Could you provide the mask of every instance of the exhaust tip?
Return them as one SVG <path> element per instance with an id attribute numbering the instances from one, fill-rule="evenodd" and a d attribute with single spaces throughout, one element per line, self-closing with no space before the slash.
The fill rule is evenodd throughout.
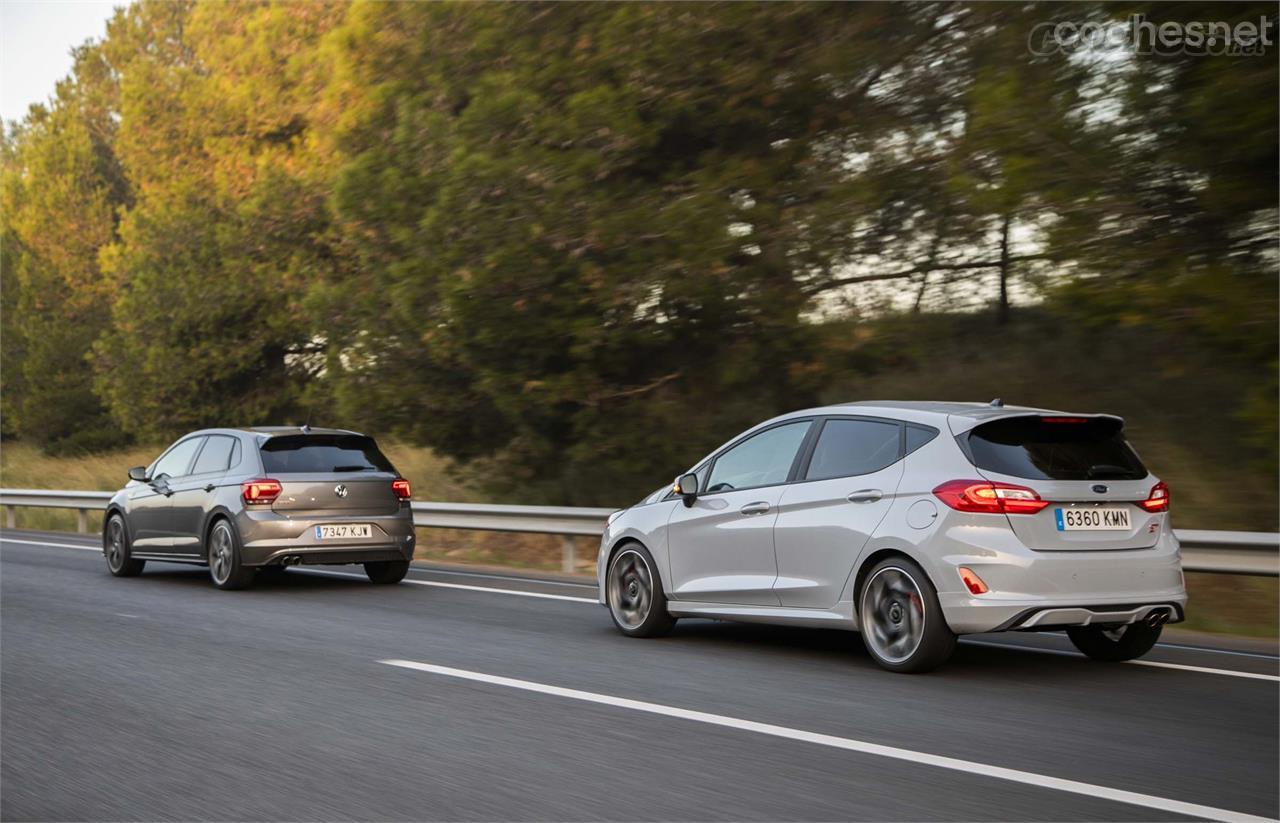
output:
<path id="1" fill-rule="evenodd" d="M 1151 612 L 1144 618 L 1144 622 L 1151 627 L 1159 627 L 1168 622 L 1169 614 L 1167 610 L 1162 609 Z"/>

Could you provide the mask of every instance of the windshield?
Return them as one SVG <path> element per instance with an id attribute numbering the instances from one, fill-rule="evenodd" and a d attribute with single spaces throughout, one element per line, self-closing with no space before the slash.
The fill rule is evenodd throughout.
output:
<path id="1" fill-rule="evenodd" d="M 1139 479 L 1146 477 L 1147 471 L 1122 434 L 1122 422 L 1114 418 L 1046 417 L 1008 418 L 980 425 L 968 433 L 967 446 L 973 463 L 980 469 L 1021 478 L 1054 480 Z"/>

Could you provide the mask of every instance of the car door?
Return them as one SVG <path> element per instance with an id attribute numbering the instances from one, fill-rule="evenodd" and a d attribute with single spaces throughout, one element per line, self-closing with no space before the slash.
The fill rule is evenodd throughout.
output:
<path id="1" fill-rule="evenodd" d="M 175 479 L 185 476 L 204 438 L 197 436 L 186 438 L 175 443 L 151 466 L 148 473 L 149 481 L 130 492 L 128 518 L 132 532 L 133 548 L 142 553 L 168 554 L 171 550 L 173 538 L 170 520 L 171 500 Z"/>
<path id="2" fill-rule="evenodd" d="M 903 426 L 896 421 L 866 418 L 828 418 L 822 422 L 797 481 L 785 487 L 779 504 L 774 531 L 779 576 L 774 588 L 782 606 L 805 608 L 833 608 L 863 548 L 889 510 L 903 474 Z"/>
<path id="3" fill-rule="evenodd" d="M 680 600 L 729 604 L 775 606 L 780 604 L 773 588 L 778 573 L 772 534 L 777 505 L 794 470 L 812 420 L 788 421 L 756 433 L 725 449 L 713 459 L 705 488 L 689 506 L 677 505 L 667 523 L 673 595 Z"/>
<path id="4" fill-rule="evenodd" d="M 227 435 L 208 435 L 187 475 L 171 480 L 169 522 L 172 533 L 172 550 L 175 555 L 199 556 L 203 537 L 202 531 L 206 514 L 210 509 L 218 488 L 226 476 L 238 449 L 238 439 Z"/>

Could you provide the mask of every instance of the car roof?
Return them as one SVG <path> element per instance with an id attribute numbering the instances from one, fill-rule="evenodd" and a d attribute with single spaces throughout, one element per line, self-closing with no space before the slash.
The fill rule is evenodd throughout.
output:
<path id="1" fill-rule="evenodd" d="M 1114 415 L 1105 414 L 1066 412 L 1060 410 L 1022 406 L 974 402 L 877 400 L 849 402 L 800 410 L 779 416 L 767 423 L 793 418 L 820 415 L 856 415 L 883 416 L 904 421 L 949 428 L 953 434 L 959 434 L 985 422 L 1010 417 L 1045 414 L 1120 419 Z"/>
<path id="2" fill-rule="evenodd" d="M 212 428 L 199 430 L 190 434 L 198 434 L 229 433 L 234 432 L 251 433 L 269 437 L 289 435 L 346 435 L 365 436 L 358 432 L 343 429 L 297 426 L 285 426 L 252 426 Z"/>

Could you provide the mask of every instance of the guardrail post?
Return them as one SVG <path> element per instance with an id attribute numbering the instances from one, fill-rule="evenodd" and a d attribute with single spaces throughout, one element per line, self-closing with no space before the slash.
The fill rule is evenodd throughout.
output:
<path id="1" fill-rule="evenodd" d="M 576 537 L 572 535 L 563 537 L 562 548 L 562 571 L 566 574 L 574 574 L 576 571 Z"/>
<path id="2" fill-rule="evenodd" d="M 6 527 L 11 529 L 16 528 L 16 507 L 12 505 L 7 505 L 4 507 L 5 511 L 5 521 Z"/>
<path id="3" fill-rule="evenodd" d="M 77 531 L 81 534 L 88 534 L 88 513 L 86 509 L 77 509 Z"/>

